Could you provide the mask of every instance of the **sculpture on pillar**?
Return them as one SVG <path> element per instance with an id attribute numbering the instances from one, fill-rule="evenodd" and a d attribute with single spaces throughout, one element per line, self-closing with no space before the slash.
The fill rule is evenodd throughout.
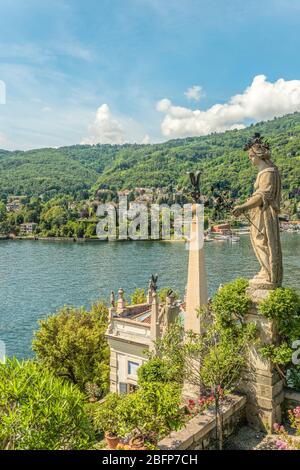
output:
<path id="1" fill-rule="evenodd" d="M 115 307 L 115 296 L 114 291 L 111 291 L 110 299 L 110 303 L 111 307 Z"/>
<path id="2" fill-rule="evenodd" d="M 153 291 L 151 292 L 156 292 L 157 290 L 157 286 L 158 276 L 157 274 L 155 275 L 152 274 L 150 279 L 149 282 L 149 290 Z"/>
<path id="3" fill-rule="evenodd" d="M 154 295 L 157 291 L 157 284 L 158 276 L 157 274 L 155 275 L 152 274 L 149 280 L 148 290 L 147 297 L 147 302 L 150 306 L 152 303 L 152 302 Z"/>
<path id="4" fill-rule="evenodd" d="M 199 171 L 193 172 L 189 172 L 190 180 L 193 188 L 191 194 L 192 197 L 195 202 L 195 203 L 199 203 L 201 197 L 200 188 L 200 179 L 201 171 L 197 170 Z"/>
<path id="5" fill-rule="evenodd" d="M 175 297 L 174 293 L 172 289 L 167 292 L 166 301 L 164 305 L 160 305 L 159 309 L 158 320 L 160 332 L 161 336 L 165 336 L 164 335 L 169 328 L 169 327 L 177 321 L 179 313 L 179 310 L 174 303 Z"/>
<path id="6" fill-rule="evenodd" d="M 251 286 L 258 289 L 271 289 L 281 286 L 283 273 L 282 264 L 282 257 L 280 237 L 279 218 L 281 191 L 281 180 L 279 172 L 277 168 L 271 160 L 271 154 L 269 145 L 258 132 L 256 133 L 243 149 L 248 152 L 249 158 L 252 164 L 258 168 L 258 175 L 254 187 L 255 191 L 245 204 L 237 206 L 233 210 L 233 214 L 237 217 L 245 212 L 249 212 L 249 218 L 251 223 L 250 230 L 251 241 L 256 256 L 261 266 L 261 270 L 250 282 Z"/>

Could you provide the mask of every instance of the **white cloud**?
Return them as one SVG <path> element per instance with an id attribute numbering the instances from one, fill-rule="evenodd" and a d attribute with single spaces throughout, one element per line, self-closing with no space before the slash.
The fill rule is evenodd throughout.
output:
<path id="1" fill-rule="evenodd" d="M 44 106 L 41 110 L 43 113 L 47 113 L 52 111 L 52 108 L 48 106 Z"/>
<path id="2" fill-rule="evenodd" d="M 89 136 L 85 138 L 80 142 L 83 144 L 89 144 L 94 145 L 99 143 L 104 144 L 123 144 L 125 140 L 123 127 L 120 122 L 113 117 L 107 104 L 104 104 L 98 108 L 95 119 L 92 125 L 89 126 Z"/>
<path id="3" fill-rule="evenodd" d="M 0 80 L 0 104 L 6 104 L 6 85 L 4 81 Z"/>
<path id="4" fill-rule="evenodd" d="M 193 85 L 193 86 L 187 89 L 184 94 L 189 100 L 192 100 L 199 101 L 202 96 L 204 96 L 204 93 L 202 87 L 197 85 Z"/>
<path id="5" fill-rule="evenodd" d="M 149 134 L 145 134 L 141 142 L 141 144 L 148 145 L 146 144 L 150 144 L 150 140 L 151 142 Z"/>
<path id="6" fill-rule="evenodd" d="M 0 133 L 0 148 L 3 148 L 8 146 L 9 142 L 6 136 L 2 133 Z"/>
<path id="7" fill-rule="evenodd" d="M 164 136 L 177 138 L 181 137 L 205 135 L 214 132 L 220 132 L 232 129 L 245 127 L 246 120 L 257 121 L 271 119 L 276 116 L 278 117 L 296 111 L 300 111 L 300 80 L 288 80 L 280 79 L 273 83 L 268 81 L 264 75 L 257 75 L 253 80 L 250 86 L 241 94 L 234 95 L 226 104 L 216 104 L 207 110 L 203 111 L 199 109 L 193 110 L 184 107 L 174 106 L 169 99 L 165 98 L 158 102 L 156 106 L 157 110 L 165 114 L 165 116 L 161 124 L 161 129 Z"/>

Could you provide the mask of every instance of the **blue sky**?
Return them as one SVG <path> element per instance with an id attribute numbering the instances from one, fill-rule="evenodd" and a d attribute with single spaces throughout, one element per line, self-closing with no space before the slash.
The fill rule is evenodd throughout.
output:
<path id="1" fill-rule="evenodd" d="M 251 121 L 270 118 L 300 109 L 300 63 L 298 58 L 300 46 L 300 4 L 299 0 L 164 0 L 46 0 L 0 0 L 0 81 L 6 85 L 6 104 L 0 104 L 0 148 L 20 149 L 81 143 L 114 142 L 155 142 L 188 135 L 199 135 L 234 127 L 242 127 Z"/>

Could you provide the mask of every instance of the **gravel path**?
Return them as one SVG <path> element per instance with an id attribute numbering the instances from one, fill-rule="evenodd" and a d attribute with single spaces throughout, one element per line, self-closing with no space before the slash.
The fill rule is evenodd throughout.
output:
<path id="1" fill-rule="evenodd" d="M 229 437 L 225 443 L 224 448 L 228 450 L 277 450 L 276 444 L 277 436 L 273 435 L 268 435 L 262 432 L 253 430 L 247 426 L 242 426 L 236 433 Z"/>

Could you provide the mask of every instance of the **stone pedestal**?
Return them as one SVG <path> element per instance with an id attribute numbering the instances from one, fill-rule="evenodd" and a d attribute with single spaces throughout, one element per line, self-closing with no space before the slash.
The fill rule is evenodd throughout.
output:
<path id="1" fill-rule="evenodd" d="M 244 377 L 240 390 L 247 395 L 246 415 L 248 423 L 251 427 L 269 432 L 273 431 L 273 425 L 277 422 L 281 422 L 281 406 L 284 399 L 283 382 L 277 371 L 272 365 L 270 361 L 261 357 L 259 350 L 263 344 L 270 344 L 276 341 L 277 334 L 274 327 L 274 323 L 258 313 L 259 303 L 269 295 L 270 290 L 254 290 L 250 288 L 248 291 L 253 301 L 253 306 L 246 318 L 246 322 L 251 322 L 257 324 L 258 334 L 260 342 L 251 348 L 248 367 Z"/>

